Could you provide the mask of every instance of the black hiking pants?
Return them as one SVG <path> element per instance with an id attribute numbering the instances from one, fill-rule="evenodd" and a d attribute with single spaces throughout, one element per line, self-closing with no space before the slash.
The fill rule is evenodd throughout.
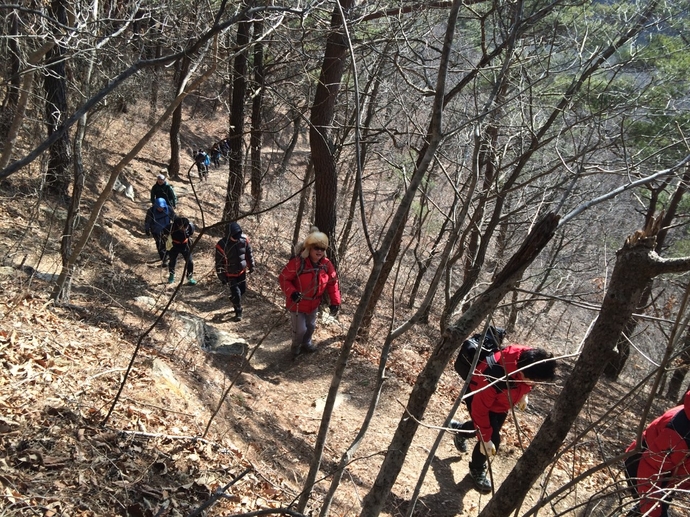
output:
<path id="1" fill-rule="evenodd" d="M 489 412 L 489 419 L 492 430 L 491 440 L 498 451 L 501 439 L 500 431 L 507 417 L 507 413 L 499 413 Z M 488 458 L 483 454 L 480 442 L 482 438 L 479 438 L 473 450 L 471 462 L 469 466 L 473 469 L 484 469 Z M 462 424 L 461 429 L 467 431 L 471 431 L 475 430 L 474 421 L 470 420 Z M 471 409 L 472 397 L 468 397 L 465 401 L 469 413 L 472 414 Z"/>

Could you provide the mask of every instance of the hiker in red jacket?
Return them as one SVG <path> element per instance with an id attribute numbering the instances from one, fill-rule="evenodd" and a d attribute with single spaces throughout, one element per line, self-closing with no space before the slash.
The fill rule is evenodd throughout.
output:
<path id="1" fill-rule="evenodd" d="M 469 389 L 472 395 L 464 399 L 472 420 L 462 423 L 451 421 L 451 427 L 460 431 L 455 438 L 455 445 L 462 453 L 467 451 L 462 431 L 469 433 L 476 432 L 478 442 L 474 449 L 469 467 L 471 476 L 478 491 L 489 494 L 493 488 L 487 474 L 487 456 L 495 455 L 501 443 L 500 430 L 513 406 L 524 410 L 527 405 L 527 396 L 536 382 L 545 382 L 554 380 L 557 364 L 551 353 L 543 349 L 513 344 L 495 352 L 479 363 L 471 378 Z"/>
<path id="2" fill-rule="evenodd" d="M 300 247 L 298 255 L 289 261 L 280 274 L 279 281 L 282 290 L 286 297 L 286 305 L 291 314 L 292 332 L 292 342 L 291 351 L 296 358 L 301 352 L 313 352 L 317 349 L 312 342 L 312 337 L 315 327 L 317 312 L 324 294 L 327 293 L 330 301 L 330 316 L 336 316 L 341 302 L 337 273 L 333 265 L 325 255 L 329 243 L 327 235 L 319 231 L 317 227 L 312 227 L 312 231 Z"/>
<path id="3" fill-rule="evenodd" d="M 690 390 L 684 395 L 684 404 L 671 409 L 653 421 L 643 432 L 639 449 L 636 440 L 631 443 L 626 452 L 638 451 L 625 461 L 625 465 L 628 482 L 635 496 L 639 498 L 639 504 L 627 515 L 645 515 L 651 517 L 667 517 L 670 503 L 674 491 L 690 489 Z"/>

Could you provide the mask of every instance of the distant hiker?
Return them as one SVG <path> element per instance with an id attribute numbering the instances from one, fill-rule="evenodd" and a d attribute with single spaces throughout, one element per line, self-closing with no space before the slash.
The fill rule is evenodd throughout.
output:
<path id="1" fill-rule="evenodd" d="M 220 149 L 223 156 L 226 157 L 229 155 L 230 149 L 229 142 L 227 138 L 226 138 L 220 141 Z"/>
<path id="2" fill-rule="evenodd" d="M 195 164 L 196 164 L 200 180 L 208 179 L 208 169 L 210 164 L 210 160 L 208 155 L 203 149 L 199 149 L 194 156 Z"/>
<path id="3" fill-rule="evenodd" d="M 478 364 L 470 380 L 469 392 L 474 393 L 465 400 L 471 419 L 465 423 L 451 422 L 451 428 L 466 431 L 466 435 L 476 434 L 478 441 L 473 451 L 469 465 L 470 475 L 478 491 L 489 494 L 492 489 L 491 481 L 487 476 L 487 456 L 495 456 L 501 442 L 500 431 L 513 405 L 522 410 L 527 408 L 528 394 L 533 388 L 535 382 L 545 382 L 554 380 L 557 364 L 552 354 L 543 349 L 513 344 L 491 354 Z M 455 440 L 456 449 L 466 453 L 467 448 L 462 433 L 457 433 Z"/>
<path id="4" fill-rule="evenodd" d="M 153 204 L 157 198 L 164 198 L 170 207 L 176 208 L 177 202 L 177 198 L 172 185 L 167 182 L 165 174 L 161 173 L 157 177 L 156 183 L 151 187 L 151 203 Z"/>
<path id="5" fill-rule="evenodd" d="M 296 358 L 301 352 L 313 352 L 317 349 L 312 342 L 312 337 L 315 327 L 317 312 L 323 296 L 326 292 L 330 300 L 330 312 L 333 317 L 337 314 L 341 301 L 337 274 L 333 265 L 325 256 L 325 252 L 329 244 L 328 237 L 313 226 L 312 231 L 298 248 L 299 254 L 290 260 L 279 275 L 279 282 L 282 290 L 286 297 L 286 305 L 291 314 L 292 332 L 292 340 L 291 351 Z"/>
<path id="6" fill-rule="evenodd" d="M 153 236 L 156 246 L 157 251 L 164 267 L 168 265 L 168 256 L 166 248 L 166 240 L 171 230 L 173 220 L 175 216 L 173 208 L 169 206 L 164 198 L 158 198 L 148 210 L 146 214 L 144 226 L 146 235 Z"/>
<path id="7" fill-rule="evenodd" d="M 210 155 L 211 160 L 215 167 L 219 167 L 220 165 L 221 152 L 219 143 L 215 143 L 212 148 L 211 151 L 211 157 Z"/>
<path id="8" fill-rule="evenodd" d="M 175 269 L 178 255 L 182 255 L 185 261 L 185 265 L 183 273 L 187 277 L 189 285 L 194 285 L 198 283 L 193 277 L 194 264 L 190 248 L 191 244 L 190 238 L 195 230 L 194 224 L 184 217 L 176 217 L 173 221 L 172 230 L 170 234 L 172 247 L 169 251 L 169 273 L 168 284 L 175 282 Z"/>
<path id="9" fill-rule="evenodd" d="M 635 497 L 639 497 L 639 502 L 628 515 L 643 515 L 651 517 L 667 517 L 671 500 L 674 492 L 686 492 L 690 487 L 690 391 L 685 393 L 683 405 L 672 408 L 649 424 L 642 434 L 639 450 L 632 456 L 624 460 L 628 483 Z M 632 452 L 639 448 L 634 440 L 625 452 Z"/>
<path id="10" fill-rule="evenodd" d="M 248 239 L 237 222 L 230 222 L 228 229 L 228 235 L 217 242 L 215 253 L 215 269 L 218 277 L 223 285 L 228 285 L 230 290 L 230 298 L 234 308 L 235 315 L 234 321 L 242 321 L 242 307 L 241 303 L 242 297 L 246 290 L 246 283 L 247 273 L 251 274 L 254 269 L 253 251 Z"/>

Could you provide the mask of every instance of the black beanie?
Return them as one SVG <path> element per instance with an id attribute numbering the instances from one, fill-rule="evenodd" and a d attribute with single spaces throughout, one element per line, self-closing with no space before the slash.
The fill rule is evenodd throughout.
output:
<path id="1" fill-rule="evenodd" d="M 242 231 L 241 227 L 240 226 L 237 222 L 231 222 L 229 225 L 228 230 L 228 234 L 233 237 L 241 235 Z"/>

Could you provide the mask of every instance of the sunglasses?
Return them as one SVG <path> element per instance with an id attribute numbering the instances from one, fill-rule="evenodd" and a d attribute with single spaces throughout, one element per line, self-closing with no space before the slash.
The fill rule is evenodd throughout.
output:
<path id="1" fill-rule="evenodd" d="M 313 249 L 317 251 L 322 251 L 322 252 L 326 250 L 326 248 L 320 247 L 318 247 L 314 246 Z"/>

